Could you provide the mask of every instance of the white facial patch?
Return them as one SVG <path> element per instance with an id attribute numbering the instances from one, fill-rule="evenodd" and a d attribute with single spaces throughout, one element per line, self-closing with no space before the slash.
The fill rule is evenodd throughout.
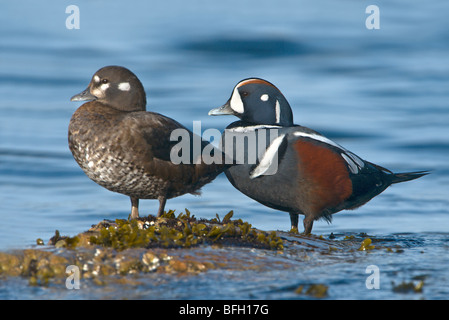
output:
<path id="1" fill-rule="evenodd" d="M 106 84 L 102 84 L 100 87 L 101 91 L 105 91 L 109 88 L 110 84 L 109 83 L 104 83 Z"/>
<path id="2" fill-rule="evenodd" d="M 97 75 L 96 75 L 93 77 L 94 81 L 94 82 L 99 83 L 100 81 L 100 77 Z"/>
<path id="3" fill-rule="evenodd" d="M 265 102 L 266 101 L 268 101 L 269 97 L 269 95 L 268 94 L 264 94 L 262 95 L 261 95 L 260 99 Z"/>
<path id="4" fill-rule="evenodd" d="M 92 90 L 91 88 L 91 93 L 98 98 L 103 98 L 105 94 L 104 95 L 104 91 L 103 91 L 98 88 L 93 88 Z"/>
<path id="5" fill-rule="evenodd" d="M 243 102 L 238 91 L 238 87 L 235 87 L 235 88 L 232 95 L 230 103 L 230 107 L 237 113 L 242 114 L 244 113 L 244 107 Z"/>
<path id="6" fill-rule="evenodd" d="M 119 83 L 118 88 L 119 89 L 122 91 L 129 91 L 131 87 L 130 86 L 129 82 L 121 82 L 123 83 Z"/>

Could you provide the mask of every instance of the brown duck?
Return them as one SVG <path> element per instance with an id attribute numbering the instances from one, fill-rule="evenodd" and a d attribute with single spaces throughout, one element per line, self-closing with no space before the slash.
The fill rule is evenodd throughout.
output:
<path id="1" fill-rule="evenodd" d="M 189 163 L 174 164 L 171 160 L 170 153 L 178 141 L 171 141 L 170 136 L 174 129 L 184 129 L 193 142 L 193 133 L 176 121 L 160 114 L 146 111 L 146 96 L 144 88 L 139 79 L 128 69 L 118 66 L 108 66 L 96 71 L 86 90 L 72 97 L 70 101 L 88 101 L 76 110 L 70 121 L 68 135 L 69 147 L 75 159 L 88 177 L 98 184 L 111 191 L 130 196 L 132 206 L 130 219 L 139 217 L 138 209 L 139 199 L 159 199 L 158 217 L 164 212 L 166 200 L 188 193 L 198 194 L 201 187 L 215 179 L 226 168 L 219 164 L 205 164 L 200 157 L 191 154 Z M 211 147 L 207 142 L 201 141 L 201 150 L 207 146 Z"/>

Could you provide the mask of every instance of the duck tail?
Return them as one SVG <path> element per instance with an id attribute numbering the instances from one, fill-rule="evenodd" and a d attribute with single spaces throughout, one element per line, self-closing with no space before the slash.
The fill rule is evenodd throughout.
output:
<path id="1" fill-rule="evenodd" d="M 413 172 L 399 173 L 393 174 L 391 183 L 394 184 L 408 181 L 416 179 L 426 175 L 430 173 L 429 171 L 415 171 L 417 172 Z"/>

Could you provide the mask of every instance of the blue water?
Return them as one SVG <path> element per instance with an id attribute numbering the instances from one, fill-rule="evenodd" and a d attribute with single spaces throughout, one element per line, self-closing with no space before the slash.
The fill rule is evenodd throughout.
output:
<path id="1" fill-rule="evenodd" d="M 449 234 L 449 24 L 447 17 L 449 2 L 442 0 L 408 3 L 402 1 L 374 2 L 380 7 L 380 30 L 369 30 L 365 27 L 366 9 L 371 1 L 255 1 L 166 0 L 162 2 L 135 1 L 131 2 L 77 1 L 80 12 L 80 29 L 66 29 L 66 10 L 71 1 L 5 1 L 0 4 L 0 217 L 0 250 L 30 247 L 38 237 L 47 241 L 57 228 L 62 234 L 75 235 L 102 219 L 126 218 L 131 204 L 126 196 L 109 192 L 89 180 L 74 161 L 67 146 L 67 128 L 71 115 L 80 104 L 69 101 L 70 97 L 84 89 L 95 71 L 106 64 L 123 65 L 134 71 L 144 84 L 148 97 L 148 109 L 165 114 L 192 128 L 192 121 L 201 121 L 203 129 L 214 128 L 222 129 L 235 119 L 231 117 L 208 117 L 207 111 L 224 103 L 239 80 L 252 76 L 265 78 L 278 86 L 290 102 L 296 123 L 318 130 L 363 158 L 396 171 L 432 170 L 432 174 L 418 180 L 392 187 L 360 209 L 335 214 L 333 223 L 315 222 L 313 233 L 320 234 L 362 232 L 377 235 L 404 233 L 421 237 L 430 233 Z M 204 188 L 202 196 L 185 195 L 168 201 L 167 208 L 180 212 L 187 208 L 198 217 L 212 218 L 234 209 L 235 215 L 264 230 L 287 230 L 289 226 L 288 214 L 263 207 L 241 194 L 222 175 Z M 141 214 L 156 213 L 157 201 L 141 201 Z"/>

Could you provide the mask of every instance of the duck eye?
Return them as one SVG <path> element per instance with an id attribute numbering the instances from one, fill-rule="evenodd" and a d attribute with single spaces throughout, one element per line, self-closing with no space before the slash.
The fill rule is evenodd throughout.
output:
<path id="1" fill-rule="evenodd" d="M 105 84 L 109 82 L 107 78 L 106 80 L 105 78 L 100 81 L 104 84 Z"/>
<path id="2" fill-rule="evenodd" d="M 245 97 L 249 95 L 249 93 L 245 91 L 242 91 L 241 94 L 241 96 Z"/>

